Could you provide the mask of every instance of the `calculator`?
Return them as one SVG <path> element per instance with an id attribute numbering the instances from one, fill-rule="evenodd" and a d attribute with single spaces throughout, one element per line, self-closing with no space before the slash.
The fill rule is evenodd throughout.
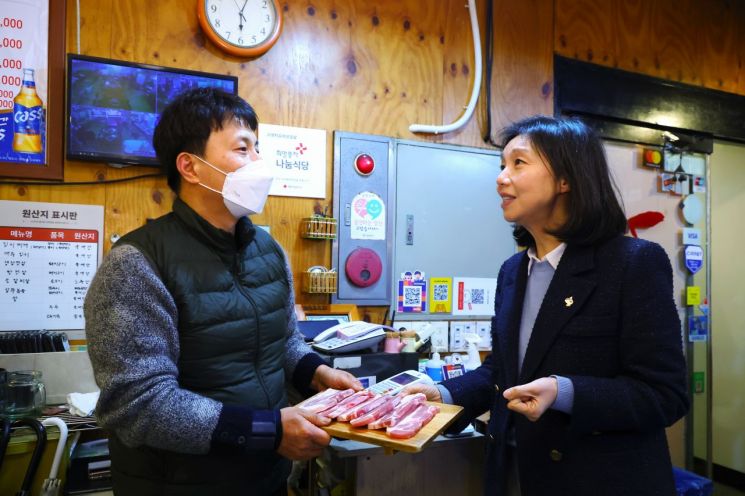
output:
<path id="1" fill-rule="evenodd" d="M 406 385 L 418 383 L 434 384 L 431 378 L 425 374 L 414 370 L 407 370 L 375 384 L 367 388 L 372 392 L 378 394 L 387 394 L 394 395 L 399 393 Z"/>

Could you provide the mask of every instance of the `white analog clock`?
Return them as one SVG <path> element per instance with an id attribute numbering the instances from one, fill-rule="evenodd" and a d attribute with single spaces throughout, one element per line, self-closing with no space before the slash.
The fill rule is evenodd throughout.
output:
<path id="1" fill-rule="evenodd" d="M 282 28 L 282 14 L 278 0 L 198 0 L 198 18 L 202 29 L 211 42 L 219 48 L 229 54 L 241 57 L 256 57 L 263 54 L 276 43 Z"/>

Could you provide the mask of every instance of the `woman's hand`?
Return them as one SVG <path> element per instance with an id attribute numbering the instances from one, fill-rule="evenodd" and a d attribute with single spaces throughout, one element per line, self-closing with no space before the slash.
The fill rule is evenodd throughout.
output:
<path id="1" fill-rule="evenodd" d="M 523 415 L 530 420 L 534 422 L 538 420 L 542 415 L 554 402 L 558 393 L 558 380 L 552 377 L 544 377 L 523 385 L 515 386 L 504 391 L 503 395 L 508 401 L 507 408 Z"/>
<path id="2" fill-rule="evenodd" d="M 349 373 L 339 369 L 335 369 L 325 365 L 321 365 L 316 370 L 310 385 L 312 389 L 319 391 L 319 392 L 329 388 L 339 389 L 341 390 L 350 388 L 356 391 L 362 390 L 363 388 L 359 380 Z"/>
<path id="3" fill-rule="evenodd" d="M 439 390 L 436 386 L 422 383 L 417 383 L 405 387 L 399 394 L 403 396 L 406 395 L 418 393 L 422 393 L 426 396 L 428 401 L 442 402 L 442 398 Z"/>

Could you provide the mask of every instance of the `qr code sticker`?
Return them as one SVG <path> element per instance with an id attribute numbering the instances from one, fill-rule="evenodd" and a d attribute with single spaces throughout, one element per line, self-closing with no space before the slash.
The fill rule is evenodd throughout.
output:
<path id="1" fill-rule="evenodd" d="M 420 286 L 405 286 L 403 295 L 404 297 L 404 306 L 420 306 L 422 301 L 421 296 L 422 294 Z"/>
<path id="2" fill-rule="evenodd" d="M 433 301 L 448 301 L 448 284 L 433 284 Z"/>
<path id="3" fill-rule="evenodd" d="M 474 304 L 484 304 L 484 289 L 472 289 L 471 292 L 471 303 Z"/>

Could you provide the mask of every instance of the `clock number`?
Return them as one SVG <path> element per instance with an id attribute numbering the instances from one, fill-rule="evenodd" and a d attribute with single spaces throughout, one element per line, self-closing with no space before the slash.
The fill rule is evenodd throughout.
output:
<path id="1" fill-rule="evenodd" d="M 237 41 L 238 46 L 239 45 L 243 45 L 244 44 L 243 39 L 242 37 L 239 37 Z"/>
<path id="2" fill-rule="evenodd" d="M 210 7 L 210 9 L 214 14 L 217 10 L 217 6 L 214 4 L 213 3 Z"/>
<path id="3" fill-rule="evenodd" d="M 261 29 L 261 34 L 264 35 L 266 35 L 266 29 L 264 28 Z"/>
<path id="4" fill-rule="evenodd" d="M 225 33 L 227 34 L 226 39 L 229 39 L 231 35 L 231 33 L 232 32 L 228 31 Z"/>
<path id="5" fill-rule="evenodd" d="M 271 19 L 269 15 L 267 14 L 265 18 L 266 23 L 267 22 L 271 22 Z"/>
<path id="6" fill-rule="evenodd" d="M 221 27 L 221 23 L 220 19 L 216 19 L 214 23 L 216 27 Z"/>
<path id="7" fill-rule="evenodd" d="M 267 8 L 267 1 L 265 0 L 262 3 L 262 8 Z"/>
<path id="8" fill-rule="evenodd" d="M 256 36 L 254 35 L 252 35 L 252 43 L 255 43 L 256 41 Z"/>

